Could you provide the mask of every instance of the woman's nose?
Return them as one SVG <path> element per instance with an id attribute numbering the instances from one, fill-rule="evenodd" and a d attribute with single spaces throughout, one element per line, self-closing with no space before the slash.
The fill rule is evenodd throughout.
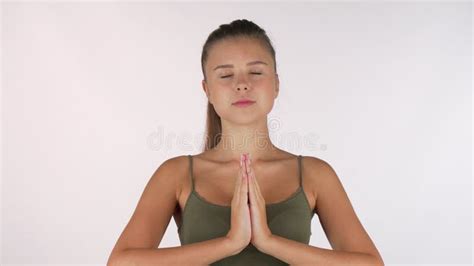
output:
<path id="1" fill-rule="evenodd" d="M 249 83 L 249 81 L 245 75 L 246 74 L 241 74 L 243 75 L 237 75 L 237 79 L 236 88 L 238 91 L 244 90 L 248 90 L 249 86 L 248 81 Z"/>

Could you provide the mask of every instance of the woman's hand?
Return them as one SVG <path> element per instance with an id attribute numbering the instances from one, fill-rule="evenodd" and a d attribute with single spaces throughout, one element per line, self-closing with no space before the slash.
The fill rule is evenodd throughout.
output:
<path id="1" fill-rule="evenodd" d="M 245 157 L 241 156 L 241 161 L 240 166 L 236 180 L 234 192 L 233 197 L 231 203 L 231 222 L 230 229 L 226 236 L 227 236 L 236 247 L 237 250 L 235 254 L 239 253 L 242 250 L 250 243 L 251 235 L 251 230 L 250 213 L 248 203 L 248 181 L 244 163 L 244 158 Z"/>
<path id="2" fill-rule="evenodd" d="M 265 242 L 271 237 L 272 233 L 268 226 L 267 222 L 265 201 L 262 195 L 254 172 L 251 163 L 251 159 L 249 155 L 245 153 L 245 168 L 248 179 L 248 188 L 250 204 L 251 235 L 251 242 L 257 249 L 261 250 Z"/>

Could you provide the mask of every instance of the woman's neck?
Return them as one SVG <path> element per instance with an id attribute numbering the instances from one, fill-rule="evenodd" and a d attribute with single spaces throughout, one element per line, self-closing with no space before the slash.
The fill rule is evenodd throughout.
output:
<path id="1" fill-rule="evenodd" d="M 268 160 L 276 155 L 280 150 L 275 146 L 274 146 L 269 137 L 259 137 L 255 138 L 249 137 L 241 137 L 243 138 L 227 136 L 229 137 L 222 136 L 219 142 L 211 151 L 215 156 L 212 156 L 219 160 L 224 161 L 240 161 L 241 154 L 250 154 L 252 161 Z"/>

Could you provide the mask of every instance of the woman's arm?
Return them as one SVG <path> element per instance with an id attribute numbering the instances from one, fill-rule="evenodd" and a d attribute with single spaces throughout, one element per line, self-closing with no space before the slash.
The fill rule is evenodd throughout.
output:
<path id="1" fill-rule="evenodd" d="M 304 158 L 304 171 L 303 176 L 309 178 L 309 182 L 316 196 L 316 204 L 315 209 L 318 214 L 322 227 L 330 243 L 333 250 L 320 248 L 284 238 L 276 235 L 272 235 L 262 248 L 262 252 L 266 253 L 292 265 L 384 265 L 382 258 L 374 244 L 360 222 L 338 177 L 332 167 L 326 162 L 317 158 L 308 156 Z"/>
<path id="2" fill-rule="evenodd" d="M 372 254 L 360 252 L 348 251 L 339 251 L 320 248 L 292 240 L 281 237 L 277 235 L 272 235 L 270 240 L 266 242 L 264 249 L 261 251 L 279 259 L 291 265 L 297 265 L 328 266 L 335 265 L 339 266 L 343 265 L 347 266 L 352 265 L 375 266 L 383 266 L 384 263 L 381 257 L 377 254 Z"/>
<path id="3" fill-rule="evenodd" d="M 138 249 L 134 248 L 120 251 L 110 258 L 106 266 L 140 266 L 151 265 L 155 266 L 160 265 L 208 265 L 214 262 L 229 256 L 237 254 L 240 250 L 235 247 L 226 236 L 209 240 L 185 245 L 176 247 L 172 247 L 153 249 L 142 248 Z"/>
<path id="4" fill-rule="evenodd" d="M 109 257 L 107 265 L 112 266 L 124 265 L 128 266 L 155 265 L 206 265 L 225 257 L 238 253 L 240 248 L 235 246 L 226 236 L 202 242 L 189 244 L 177 247 L 158 248 L 178 203 L 182 180 L 188 177 L 188 158 L 184 155 L 167 160 L 159 166 L 148 182 L 130 220 L 117 241 Z"/>

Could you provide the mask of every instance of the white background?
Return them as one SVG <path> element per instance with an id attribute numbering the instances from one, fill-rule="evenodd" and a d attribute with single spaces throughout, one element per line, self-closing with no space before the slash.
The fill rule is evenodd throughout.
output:
<path id="1" fill-rule="evenodd" d="M 355 2 L 349 3 L 179 3 L 49 3 L 2 3 L 2 233 L 1 264 L 95 264 L 104 265 L 116 240 L 128 221 L 147 182 L 157 167 L 169 157 L 200 152 L 204 131 L 206 99 L 201 87 L 200 59 L 202 46 L 209 33 L 220 25 L 239 18 L 252 20 L 266 30 L 275 45 L 281 92 L 269 117 L 273 140 L 276 145 L 292 153 L 318 157 L 330 163 L 339 176 L 361 221 L 382 255 L 386 264 L 470 264 L 472 260 L 472 119 L 471 115 L 472 5 L 467 2 L 455 4 L 422 2 L 394 3 Z M 315 214 L 310 245 L 331 248 Z M 175 222 L 172 218 L 160 247 L 178 246 L 179 242 Z"/>

